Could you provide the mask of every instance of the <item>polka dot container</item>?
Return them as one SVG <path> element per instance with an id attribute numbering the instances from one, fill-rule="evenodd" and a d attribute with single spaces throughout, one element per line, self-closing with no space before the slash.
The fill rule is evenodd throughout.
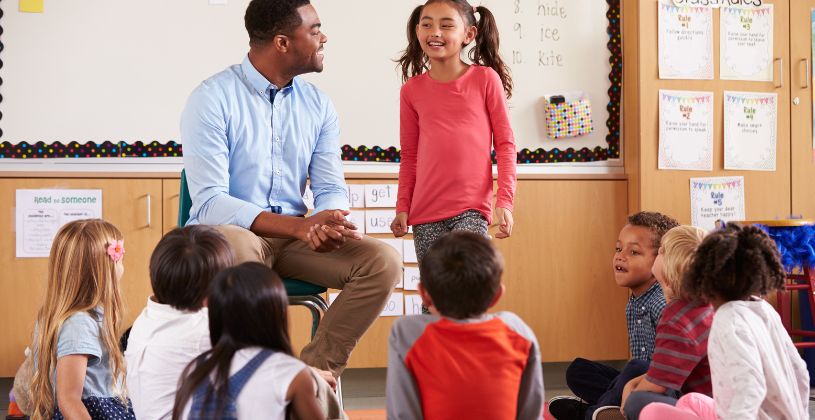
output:
<path id="1" fill-rule="evenodd" d="M 591 112 L 591 105 L 589 99 L 583 99 L 556 104 L 547 102 L 546 108 L 547 110 L 547 130 L 549 137 L 556 139 L 570 137 L 574 137 L 590 133 L 593 131 Z"/>

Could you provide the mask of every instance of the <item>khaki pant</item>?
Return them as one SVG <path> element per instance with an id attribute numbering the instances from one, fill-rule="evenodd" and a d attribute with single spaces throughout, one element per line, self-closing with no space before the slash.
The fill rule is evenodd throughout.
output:
<path id="1" fill-rule="evenodd" d="M 344 412 L 340 410 L 339 401 L 337 396 L 330 386 L 323 378 L 319 376 L 312 370 L 311 373 L 316 386 L 316 397 L 319 405 L 324 413 L 327 420 L 347 420 L 348 416 Z"/>
<path id="2" fill-rule="evenodd" d="M 332 372 L 337 378 L 344 370 L 351 352 L 360 338 L 378 316 L 402 274 L 402 262 L 399 254 L 387 244 L 367 236 L 360 240 L 349 239 L 337 250 L 326 253 L 313 252 L 305 243 L 295 239 L 268 238 L 260 237 L 250 231 L 234 225 L 215 226 L 232 245 L 236 264 L 249 261 L 261 262 L 271 267 L 282 277 L 293 278 L 329 288 L 342 290 L 323 318 L 312 341 L 301 351 L 300 358 L 308 365 Z"/>

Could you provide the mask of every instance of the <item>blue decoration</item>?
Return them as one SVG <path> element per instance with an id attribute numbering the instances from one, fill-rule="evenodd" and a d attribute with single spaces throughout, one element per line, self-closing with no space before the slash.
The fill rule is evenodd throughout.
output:
<path id="1" fill-rule="evenodd" d="M 796 268 L 811 267 L 815 267 L 815 225 L 807 225 L 791 227 L 772 227 L 759 225 L 775 241 L 781 255 L 781 260 L 786 270 L 791 271 Z"/>

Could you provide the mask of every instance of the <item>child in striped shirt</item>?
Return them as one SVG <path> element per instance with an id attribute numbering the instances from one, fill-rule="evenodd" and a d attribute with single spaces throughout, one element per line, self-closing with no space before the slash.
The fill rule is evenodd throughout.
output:
<path id="1" fill-rule="evenodd" d="M 668 231 L 663 237 L 652 271 L 662 288 L 667 304 L 657 327 L 655 349 L 647 373 L 628 382 L 623 392 L 622 414 L 629 420 L 637 420 L 642 408 L 653 402 L 675 403 L 681 393 L 696 392 L 711 396 L 710 368 L 707 356 L 707 340 L 713 318 L 713 308 L 708 304 L 686 299 L 681 286 L 681 280 L 706 232 L 702 229 L 692 226 L 679 226 Z"/>

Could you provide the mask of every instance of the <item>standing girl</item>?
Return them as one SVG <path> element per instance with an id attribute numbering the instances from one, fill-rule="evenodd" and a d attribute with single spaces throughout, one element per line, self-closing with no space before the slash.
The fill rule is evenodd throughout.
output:
<path id="1" fill-rule="evenodd" d="M 454 230 L 464 230 L 486 235 L 488 226 L 492 221 L 493 180 L 491 150 L 494 146 L 498 168 L 498 189 L 495 214 L 499 227 L 498 238 L 510 237 L 513 224 L 512 209 L 516 183 L 515 164 L 517 159 L 513 133 L 509 122 L 506 98 L 511 96 L 512 82 L 509 70 L 499 55 L 499 38 L 494 16 L 485 6 L 473 7 L 465 0 L 431 0 L 413 10 L 407 26 L 408 46 L 399 61 L 405 83 L 400 92 L 400 128 L 401 158 L 396 216 L 391 226 L 394 235 L 400 237 L 406 235 L 409 224 L 413 226 L 417 258 L 420 262 L 431 245 L 444 234 Z M 461 59 L 462 49 L 474 41 L 476 45 L 469 53 L 472 66 Z"/>
<path id="2" fill-rule="evenodd" d="M 47 290 L 44 303 L 38 312 L 34 345 L 34 374 L 31 389 L 34 406 L 33 419 L 135 419 L 124 389 L 125 366 L 118 339 L 121 334 L 121 321 L 124 313 L 120 287 L 120 280 L 124 270 L 122 260 L 124 253 L 122 234 L 115 226 L 101 219 L 72 221 L 60 229 L 54 239 L 49 258 Z"/>
<path id="3" fill-rule="evenodd" d="M 327 418 L 319 405 L 316 395 L 316 383 L 309 367 L 293 356 L 289 338 L 287 316 L 288 302 L 285 289 L 278 275 L 262 263 L 248 262 L 219 272 L 210 287 L 208 301 L 209 327 L 212 348 L 194 359 L 183 372 L 172 415 L 173 420 L 188 419 L 216 419 L 220 420 L 245 419 L 286 419 L 288 409 L 297 420 Z"/>

